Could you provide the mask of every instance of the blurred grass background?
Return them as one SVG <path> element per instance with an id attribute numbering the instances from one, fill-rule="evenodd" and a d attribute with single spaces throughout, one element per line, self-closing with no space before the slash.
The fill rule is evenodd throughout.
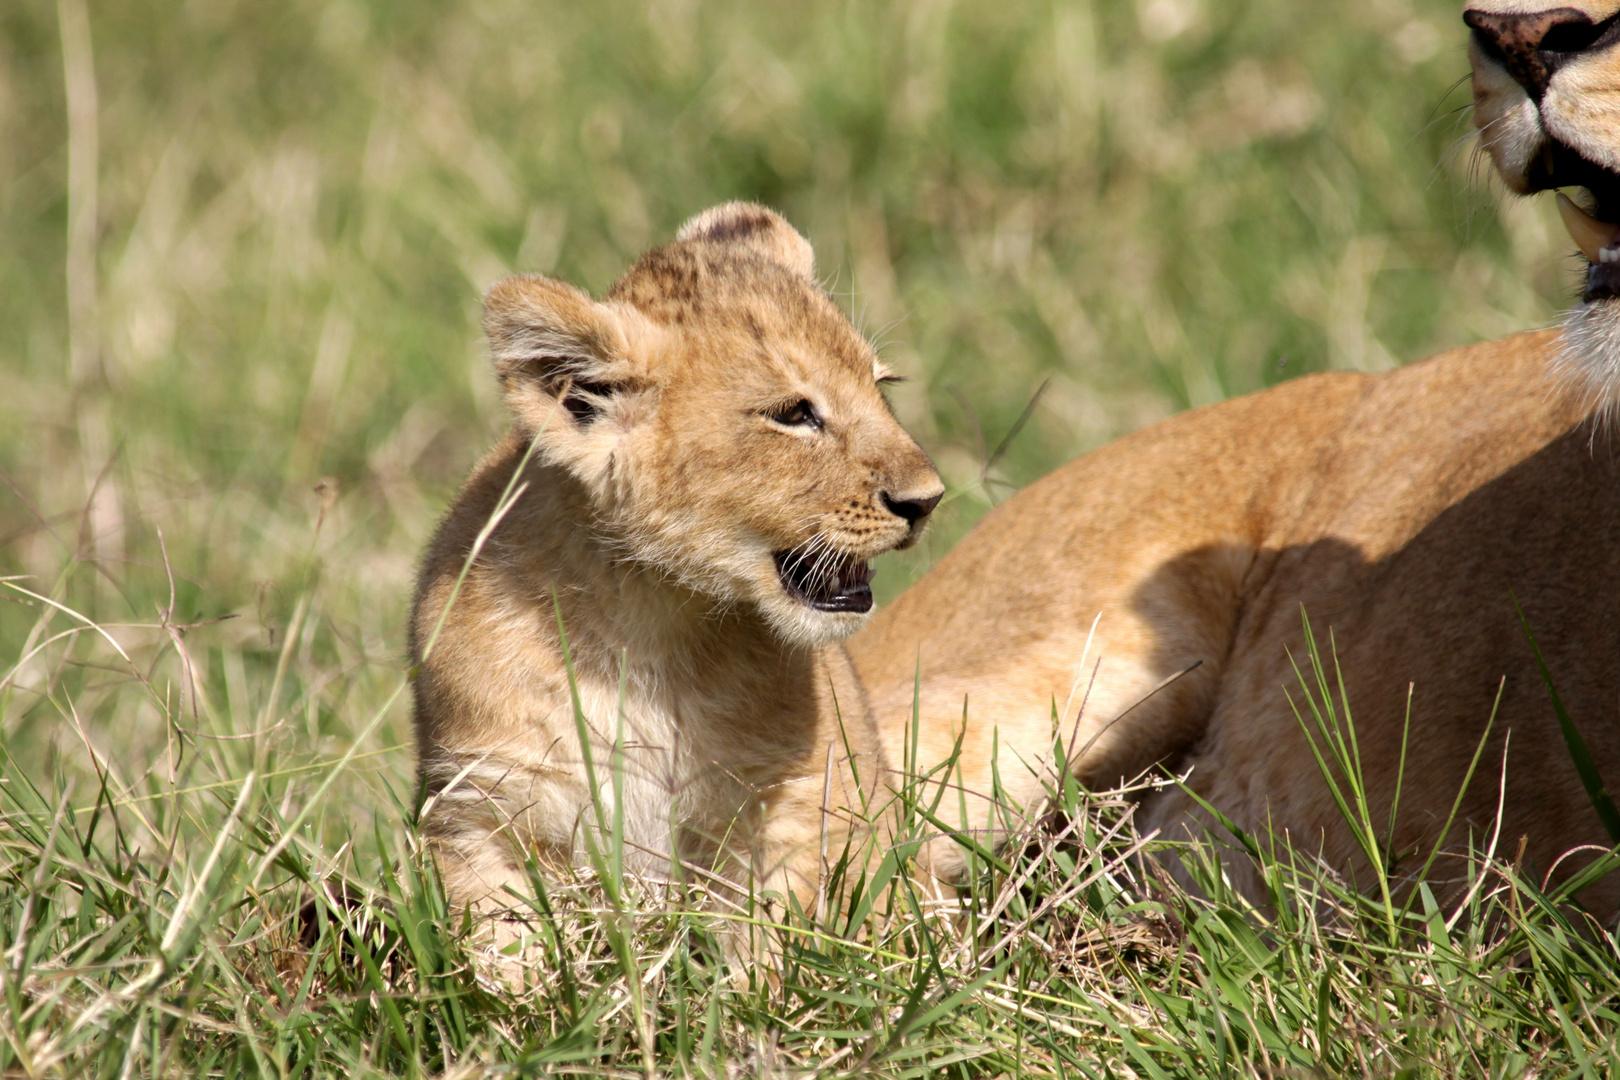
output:
<path id="1" fill-rule="evenodd" d="M 1550 322 L 1569 292 L 1565 244 L 1547 205 L 1502 202 L 1477 163 L 1467 112 L 1465 33 L 1452 0 L 845 0 L 811 3 L 726 0 L 463 0 L 455 3 L 9 0 L 0 24 L 0 572 L 97 620 L 157 681 L 142 692 L 106 648 L 33 602 L 0 604 L 0 645 L 18 662 L 4 688 L 3 740 L 12 757 L 42 773 L 84 774 L 91 744 L 122 764 L 128 785 L 226 782 L 256 760 L 267 768 L 340 752 L 400 680 L 405 609 L 416 555 L 464 472 L 505 423 L 476 327 L 480 291 L 509 270 L 545 271 L 602 291 L 629 260 L 698 210 L 727 198 L 774 204 L 812 239 L 830 286 L 903 375 L 895 405 L 957 492 L 925 548 L 884 565 L 878 583 L 891 596 L 1007 492 L 1105 440 L 1180 410 L 1323 368 L 1383 369 L 1439 349 Z M 366 815 L 411 781 L 403 698 L 365 749 L 374 765 L 334 789 L 330 813 Z M 167 629 L 147 625 L 172 606 L 174 623 L 234 617 L 187 633 L 202 702 L 182 698 Z M 1044 382 L 1030 420 L 987 473 L 985 462 Z"/>

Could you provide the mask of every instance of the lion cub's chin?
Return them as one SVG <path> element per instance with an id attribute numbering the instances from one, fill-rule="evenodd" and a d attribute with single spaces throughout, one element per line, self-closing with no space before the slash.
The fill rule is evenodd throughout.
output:
<path id="1" fill-rule="evenodd" d="M 870 617 L 871 612 L 839 612 L 818 610 L 783 592 L 775 597 L 767 597 L 759 602 L 759 609 L 769 624 L 784 641 L 792 644 L 813 648 L 848 638 L 862 628 Z"/>

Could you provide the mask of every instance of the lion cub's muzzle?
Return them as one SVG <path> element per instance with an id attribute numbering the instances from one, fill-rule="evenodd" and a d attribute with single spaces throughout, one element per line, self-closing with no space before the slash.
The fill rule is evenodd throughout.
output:
<path id="1" fill-rule="evenodd" d="M 819 611 L 864 614 L 873 608 L 871 584 L 874 572 L 867 557 L 841 551 L 824 534 L 794 548 L 772 554 L 783 589 L 803 603 Z M 880 492 L 879 501 L 888 513 L 906 522 L 908 531 L 893 548 L 903 549 L 915 543 L 926 526 L 927 518 L 943 497 L 942 486 L 919 493 L 900 493 Z"/>
<path id="2" fill-rule="evenodd" d="M 831 612 L 867 613 L 873 607 L 873 595 L 870 584 L 874 573 L 869 562 L 822 548 L 813 541 L 798 548 L 773 554 L 782 586 L 788 593 L 816 610 Z"/>
<path id="3" fill-rule="evenodd" d="M 896 550 L 904 550 L 914 545 L 926 529 L 928 518 L 940 502 L 944 493 L 944 487 L 935 476 L 932 484 L 924 491 L 905 493 L 881 492 L 879 500 L 886 511 L 908 523 L 908 531 L 896 546 Z"/>

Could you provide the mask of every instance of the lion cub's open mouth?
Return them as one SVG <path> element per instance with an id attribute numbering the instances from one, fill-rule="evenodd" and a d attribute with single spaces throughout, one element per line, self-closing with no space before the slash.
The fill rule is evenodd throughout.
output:
<path id="1" fill-rule="evenodd" d="M 1572 187 L 1584 187 L 1593 199 L 1590 213 L 1561 192 L 1557 196 L 1557 203 L 1566 228 L 1590 264 L 1583 300 L 1590 301 L 1620 297 L 1620 225 L 1611 222 L 1620 222 L 1620 175 L 1590 161 L 1561 143 L 1549 142 L 1527 177 L 1532 190 Z"/>
<path id="2" fill-rule="evenodd" d="M 815 551 L 807 546 L 777 553 L 773 556 L 780 580 L 788 593 L 817 610 L 832 612 L 866 613 L 873 607 L 873 596 L 870 585 L 874 572 L 868 562 L 824 550 Z"/>

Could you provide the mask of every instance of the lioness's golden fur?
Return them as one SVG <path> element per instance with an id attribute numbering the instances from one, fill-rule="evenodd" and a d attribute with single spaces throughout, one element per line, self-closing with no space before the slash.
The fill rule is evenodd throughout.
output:
<path id="1" fill-rule="evenodd" d="M 1620 775 L 1620 463 L 1607 439 L 1594 440 L 1583 397 L 1569 393 L 1550 373 L 1558 335 L 1543 332 L 1455 351 L 1385 375 L 1320 374 L 1169 420 L 1084 457 L 1011 498 L 849 644 L 894 761 L 904 760 L 920 654 L 921 763 L 939 764 L 960 748 L 959 781 L 969 794 L 967 828 L 986 827 L 993 765 L 1011 802 L 1036 805 L 1049 781 L 1055 740 L 1075 749 L 1079 778 L 1106 788 L 1160 763 L 1189 772 L 1187 786 L 1246 830 L 1278 829 L 1342 867 L 1355 867 L 1358 851 L 1330 798 L 1289 699 L 1305 708 L 1294 663 L 1308 672 L 1301 605 L 1325 650 L 1331 635 L 1347 688 L 1376 822 L 1388 821 L 1411 685 L 1411 735 L 1393 852 L 1407 857 L 1434 844 L 1502 690 L 1495 729 L 1450 841 L 1487 845 L 1497 813 L 1502 762 L 1502 855 L 1528 837 L 1526 856 L 1544 871 L 1576 845 L 1607 842 L 1577 777 L 1512 603 L 1517 595 L 1567 703 L 1606 775 Z M 1138 813 L 1141 827 L 1174 836 L 1203 831 L 1204 817 L 1188 794 L 1172 786 L 1149 796 Z M 934 872 L 949 881 L 961 861 L 954 841 L 940 840 L 932 856 Z M 1258 895 L 1259 885 L 1235 862 L 1234 879 Z M 1199 665 L 1144 701 L 1156 684 Z"/>
<path id="2" fill-rule="evenodd" d="M 870 716 L 836 643 L 866 618 L 860 610 L 819 610 L 787 591 L 775 553 L 797 551 L 807 584 L 915 539 L 943 489 L 928 459 L 893 418 L 877 387 L 884 373 L 874 353 L 814 282 L 810 246 L 771 211 L 731 203 L 692 220 L 672 244 L 645 255 L 601 302 L 551 278 L 516 277 L 496 285 L 485 302 L 485 327 L 515 427 L 476 468 L 425 557 L 411 626 L 420 771 L 427 797 L 420 828 L 457 902 L 501 901 L 504 890 L 527 891 L 525 860 L 554 869 L 579 860 L 595 813 L 617 818 L 630 870 L 662 876 L 675 858 L 698 873 L 792 892 L 808 906 L 821 879 L 820 858 L 837 857 L 885 768 Z M 517 497 L 456 583 L 508 489 Z"/>
<path id="3" fill-rule="evenodd" d="M 893 762 L 908 760 L 914 685 L 921 685 L 919 774 L 959 754 L 955 793 L 940 802 L 962 828 L 996 832 L 988 801 L 997 782 L 1010 803 L 1035 805 L 1052 779 L 1054 744 L 1061 739 L 1083 781 L 1108 787 L 1159 765 L 1187 774 L 1186 788 L 1162 787 L 1139 806 L 1139 824 L 1173 837 L 1202 833 L 1210 822 L 1188 790 L 1248 831 L 1272 828 L 1350 872 L 1366 869 L 1303 734 L 1296 707 L 1309 716 L 1297 670 L 1309 672 L 1301 610 L 1343 674 L 1375 822 L 1387 822 L 1398 779 L 1402 787 L 1390 852 L 1410 872 L 1434 844 L 1519 853 L 1536 872 L 1568 871 L 1610 840 L 1579 781 L 1513 604 L 1521 603 L 1562 697 L 1610 785 L 1620 780 L 1620 448 L 1601 420 L 1620 366 L 1620 311 L 1604 266 L 1593 265 L 1586 294 L 1567 328 L 1457 350 L 1385 375 L 1322 374 L 1174 418 L 1075 461 L 1007 501 L 849 645 Z M 1612 171 L 1620 162 L 1620 45 L 1619 0 L 1561 5 L 1492 0 L 1473 5 L 1476 122 L 1510 186 L 1524 192 L 1562 182 L 1589 183 L 1599 219 L 1617 190 Z M 1497 719 L 1456 825 L 1441 831 L 1494 709 Z M 1549 138 L 1595 167 L 1537 178 L 1536 163 L 1554 155 Z M 955 840 L 940 838 L 928 856 L 935 874 L 949 882 L 963 862 Z M 1556 27 L 1582 49 L 1555 56 L 1536 53 L 1540 35 Z M 1612 874 L 1584 898 L 1613 913 L 1620 891 Z M 1227 868 L 1258 899 L 1262 889 L 1245 862 Z"/>

